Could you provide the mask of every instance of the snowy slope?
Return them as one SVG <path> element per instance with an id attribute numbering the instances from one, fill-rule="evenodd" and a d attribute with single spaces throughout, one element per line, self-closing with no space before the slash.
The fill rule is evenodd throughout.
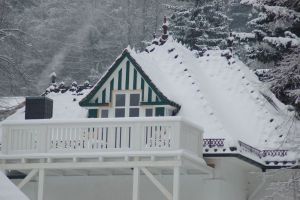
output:
<path id="1" fill-rule="evenodd" d="M 7 177 L 0 171 L 0 200 L 29 200 L 29 198 L 24 195 Z"/>

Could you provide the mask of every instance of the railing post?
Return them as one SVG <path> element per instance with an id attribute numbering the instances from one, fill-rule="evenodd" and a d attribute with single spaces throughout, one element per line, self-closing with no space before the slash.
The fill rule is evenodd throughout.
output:
<path id="1" fill-rule="evenodd" d="M 144 147 L 142 147 L 143 135 L 144 134 L 143 131 L 143 124 L 144 126 L 143 122 L 136 122 L 134 123 L 133 124 L 132 129 L 131 140 L 132 144 L 131 147 L 132 145 L 132 150 L 133 150 L 137 151 L 142 149 Z"/>
<path id="2" fill-rule="evenodd" d="M 40 138 L 39 144 L 39 148 L 38 148 L 40 152 L 38 153 L 47 153 L 47 145 L 48 147 L 47 143 L 48 137 L 47 131 L 48 133 L 48 127 L 46 124 L 45 126 L 41 126 L 39 136 L 38 138 Z"/>
<path id="3" fill-rule="evenodd" d="M 203 139 L 203 133 L 202 129 L 199 135 L 198 133 L 198 147 L 197 151 L 198 155 L 202 157 L 203 155 L 203 142 L 204 144 Z"/>
<path id="4" fill-rule="evenodd" d="M 3 154 L 8 154 L 9 150 L 9 145 L 11 144 L 10 139 L 9 128 L 7 127 L 1 126 L 2 130 L 2 139 L 1 150 Z"/>
<path id="5" fill-rule="evenodd" d="M 180 146 L 181 135 L 183 134 L 182 132 L 184 131 L 183 126 L 183 122 L 181 121 L 176 121 L 174 122 L 170 122 L 172 127 L 173 127 L 173 136 L 174 134 L 173 143 L 172 141 L 173 146 L 171 146 L 171 149 L 178 149 L 182 148 Z"/>

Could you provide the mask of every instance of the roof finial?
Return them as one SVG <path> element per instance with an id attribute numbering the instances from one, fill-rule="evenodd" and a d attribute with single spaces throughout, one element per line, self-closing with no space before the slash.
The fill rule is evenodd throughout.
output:
<path id="1" fill-rule="evenodd" d="M 163 30 L 163 33 L 160 39 L 160 45 L 162 45 L 167 41 L 168 37 L 168 27 L 167 18 L 168 17 L 164 16 L 164 22 L 162 26 Z"/>

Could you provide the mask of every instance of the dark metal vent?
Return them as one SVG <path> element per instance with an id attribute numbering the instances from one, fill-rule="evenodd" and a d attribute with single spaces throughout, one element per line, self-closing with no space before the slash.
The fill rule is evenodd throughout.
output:
<path id="1" fill-rule="evenodd" d="M 49 98 L 40 96 L 41 97 L 26 97 L 25 117 L 25 119 L 48 119 L 52 118 L 53 112 L 53 100 Z"/>

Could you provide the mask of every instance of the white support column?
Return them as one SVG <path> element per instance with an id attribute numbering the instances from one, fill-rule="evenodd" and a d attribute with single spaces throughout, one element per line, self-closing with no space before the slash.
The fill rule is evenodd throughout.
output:
<path id="1" fill-rule="evenodd" d="M 38 185 L 38 199 L 36 200 L 43 200 L 44 186 L 45 170 L 43 169 L 39 169 Z"/>
<path id="2" fill-rule="evenodd" d="M 140 169 L 137 167 L 135 167 L 133 171 L 133 189 L 132 200 L 139 200 L 139 193 L 140 177 Z"/>
<path id="3" fill-rule="evenodd" d="M 19 190 L 20 189 L 27 183 L 37 174 L 38 170 L 36 169 L 34 169 L 31 171 L 30 172 L 18 185 Z"/>
<path id="4" fill-rule="evenodd" d="M 174 166 L 173 182 L 173 200 L 180 200 L 180 168 L 176 166 L 175 168 Z"/>

